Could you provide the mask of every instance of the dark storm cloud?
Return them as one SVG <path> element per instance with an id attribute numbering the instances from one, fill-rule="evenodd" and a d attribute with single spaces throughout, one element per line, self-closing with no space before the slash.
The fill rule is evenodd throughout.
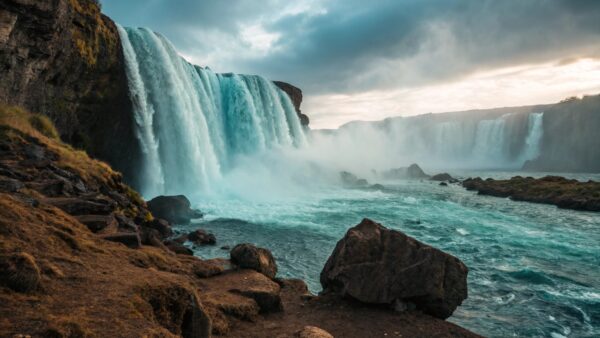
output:
<path id="1" fill-rule="evenodd" d="M 105 9 L 117 20 L 129 25 L 145 25 L 163 33 L 185 53 L 210 53 L 211 45 L 201 43 L 203 36 L 186 37 L 186 32 L 190 34 L 218 32 L 232 41 L 244 46 L 240 30 L 243 25 L 259 23 L 267 32 L 279 34 L 279 38 L 264 55 L 256 56 L 251 53 L 223 56 L 223 60 L 233 71 L 257 73 L 298 84 L 310 93 L 323 93 L 361 91 L 373 89 L 398 88 L 448 80 L 476 71 L 497 67 L 589 56 L 598 57 L 600 42 L 600 1 L 588 0 L 399 0 L 364 1 L 348 0 L 323 1 L 312 5 L 322 7 L 324 11 L 306 11 L 291 15 L 280 15 L 285 2 L 275 1 L 168 1 L 164 0 L 144 1 L 105 1 Z"/>

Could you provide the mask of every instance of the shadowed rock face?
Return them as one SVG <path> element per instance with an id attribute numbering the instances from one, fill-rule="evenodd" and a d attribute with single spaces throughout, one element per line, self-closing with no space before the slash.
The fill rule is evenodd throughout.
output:
<path id="1" fill-rule="evenodd" d="M 21 106 L 32 112 L 45 114 L 53 120 L 63 140 L 78 148 L 82 148 L 95 157 L 108 161 L 124 174 L 128 182 L 134 183 L 135 167 L 140 151 L 134 135 L 132 111 L 120 40 L 114 23 L 107 17 L 101 14 L 99 6 L 92 0 L 66 0 L 44 1 L 7 0 L 0 2 L 0 89 L 0 102 Z"/>
<path id="2" fill-rule="evenodd" d="M 303 97 L 302 90 L 288 83 L 280 81 L 274 81 L 274 84 L 282 90 L 287 93 L 291 100 L 300 119 L 300 121 L 303 126 L 308 126 L 310 121 L 308 116 L 302 113 L 300 108 Z"/>
<path id="3" fill-rule="evenodd" d="M 398 231 L 390 230 L 368 219 L 364 219 L 360 224 L 349 230 L 343 239 L 339 241 L 321 273 L 320 279 L 325 293 L 329 292 L 351 297 L 362 302 L 376 304 L 412 303 L 423 312 L 442 319 L 448 318 L 467 296 L 467 268 L 459 259 L 418 241 Z"/>

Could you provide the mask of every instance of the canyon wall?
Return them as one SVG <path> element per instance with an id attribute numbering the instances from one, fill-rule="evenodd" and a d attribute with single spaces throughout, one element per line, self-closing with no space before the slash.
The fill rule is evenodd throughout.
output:
<path id="1" fill-rule="evenodd" d="M 64 141 L 114 165 L 123 172 L 128 179 L 133 177 L 140 152 L 135 137 L 121 44 L 115 24 L 107 17 L 102 15 L 99 4 L 93 0 L 51 0 L 43 1 L 21 0 L 7 0 L 0 2 L 0 72 L 2 76 L 0 83 L 0 102 L 23 107 L 31 111 L 48 115 L 56 125 Z"/>

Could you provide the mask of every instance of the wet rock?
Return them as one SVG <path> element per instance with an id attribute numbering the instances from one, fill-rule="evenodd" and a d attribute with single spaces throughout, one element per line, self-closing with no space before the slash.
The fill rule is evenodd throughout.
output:
<path id="1" fill-rule="evenodd" d="M 151 221 L 147 222 L 144 223 L 144 226 L 153 229 L 157 230 L 163 238 L 166 238 L 172 236 L 173 232 L 171 226 L 167 220 L 156 218 Z"/>
<path id="2" fill-rule="evenodd" d="M 251 244 L 238 244 L 231 250 L 230 254 L 231 262 L 241 268 L 253 269 L 265 275 L 270 278 L 275 278 L 277 271 L 277 265 L 270 251 L 266 249 L 257 247 Z"/>
<path id="3" fill-rule="evenodd" d="M 177 254 L 192 255 L 193 255 L 193 251 L 182 244 L 176 241 L 172 240 L 168 240 L 163 242 L 164 245 L 171 251 Z"/>
<path id="4" fill-rule="evenodd" d="M 199 229 L 192 232 L 187 235 L 187 239 L 195 244 L 202 245 L 215 245 L 216 243 L 216 237 L 212 234 L 208 233 L 201 229 Z"/>
<path id="5" fill-rule="evenodd" d="M 335 337 L 328 332 L 320 328 L 312 326 L 305 326 L 304 328 L 296 332 L 295 332 L 293 337 L 298 338 L 332 338 Z"/>
<path id="6" fill-rule="evenodd" d="M 439 185 L 442 186 L 447 186 L 449 185 L 445 182 L 440 182 Z"/>
<path id="7" fill-rule="evenodd" d="M 6 286 L 16 291 L 25 293 L 33 291 L 37 289 L 40 283 L 41 277 L 40 270 L 33 256 L 22 252 L 12 254 L 0 255 L 0 285 Z"/>
<path id="8" fill-rule="evenodd" d="M 231 249 L 230 246 L 223 246 L 219 248 L 222 250 L 230 251 L 229 250 Z"/>
<path id="9" fill-rule="evenodd" d="M 130 248 L 136 249 L 141 247 L 141 240 L 140 236 L 137 232 L 135 233 L 126 233 L 120 232 L 122 233 L 118 233 L 102 235 L 100 237 L 106 240 L 123 244 Z"/>
<path id="10" fill-rule="evenodd" d="M 147 203 L 149 209 L 155 217 L 164 219 L 173 224 L 189 224 L 192 219 L 200 218 L 203 217 L 202 213 L 191 208 L 191 203 L 185 196 L 181 195 L 175 196 L 159 196 L 151 200 Z"/>
<path id="11" fill-rule="evenodd" d="M 87 226 L 89 230 L 96 233 L 102 231 L 106 229 L 116 231 L 118 224 L 116 219 L 113 215 L 109 214 L 110 215 L 84 215 L 76 216 L 76 219 L 81 223 Z"/>
<path id="12" fill-rule="evenodd" d="M 339 241 L 321 273 L 320 280 L 325 293 L 331 292 L 344 296 L 348 296 L 365 303 L 392 305 L 397 300 L 413 303 L 417 308 L 433 316 L 444 319 L 450 316 L 467 296 L 467 268 L 459 259 L 418 241 L 398 231 L 388 229 L 368 219 L 364 219 L 360 224 L 350 229 L 344 237 Z"/>

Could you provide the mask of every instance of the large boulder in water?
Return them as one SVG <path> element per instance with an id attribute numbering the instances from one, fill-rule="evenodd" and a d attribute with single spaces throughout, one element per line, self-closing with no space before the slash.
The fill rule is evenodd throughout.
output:
<path id="1" fill-rule="evenodd" d="M 147 203 L 149 209 L 155 217 L 163 219 L 175 224 L 186 224 L 190 223 L 191 219 L 203 217 L 202 213 L 191 208 L 191 203 L 184 195 L 177 195 L 175 196 L 159 196 L 154 198 Z"/>
<path id="2" fill-rule="evenodd" d="M 388 229 L 368 219 L 364 219 L 361 223 L 348 231 L 344 238 L 339 241 L 320 275 L 320 280 L 325 292 L 331 292 L 350 297 L 366 303 L 378 304 L 411 303 L 424 312 L 442 319 L 448 318 L 467 296 L 467 267 L 457 258 L 418 241 L 398 231 Z"/>

